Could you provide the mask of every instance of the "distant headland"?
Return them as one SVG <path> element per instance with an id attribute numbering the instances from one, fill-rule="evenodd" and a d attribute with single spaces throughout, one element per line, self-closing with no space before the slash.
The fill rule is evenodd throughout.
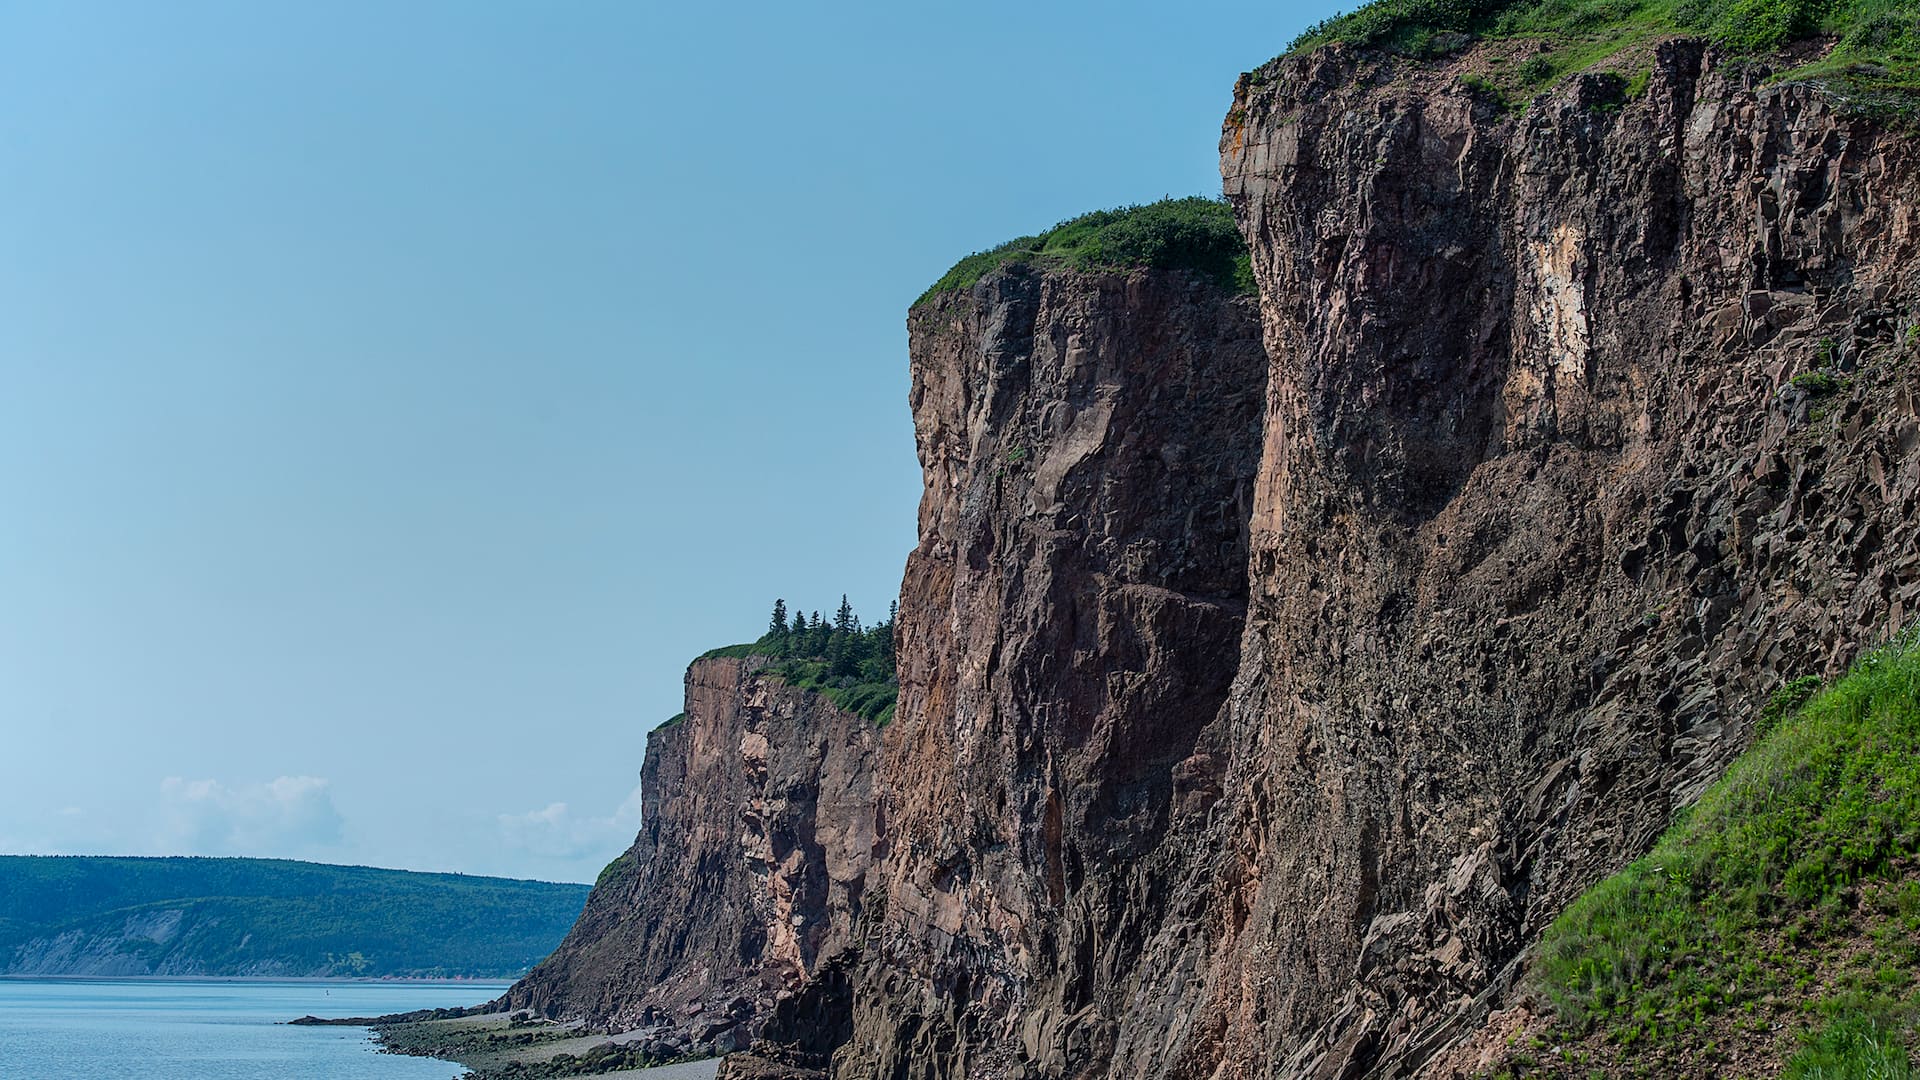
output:
<path id="1" fill-rule="evenodd" d="M 523 973 L 557 945 L 585 903 L 588 886 L 263 859 L 189 857 L 0 856 L 0 975 L 432 978 L 507 978 Z"/>

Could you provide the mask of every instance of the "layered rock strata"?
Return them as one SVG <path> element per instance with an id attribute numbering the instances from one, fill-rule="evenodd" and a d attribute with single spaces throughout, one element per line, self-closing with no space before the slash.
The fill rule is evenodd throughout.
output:
<path id="1" fill-rule="evenodd" d="M 920 511 L 920 543 L 907 562 L 899 618 L 900 703 L 882 762 L 887 847 L 869 889 L 884 898 L 854 984 L 854 1040 L 836 1062 L 836 1076 L 989 1075 L 1018 1064 L 1058 1073 L 1109 1055 L 1137 984 L 1142 947 L 1169 900 L 1160 845 L 1181 818 L 1197 819 L 1215 793 L 1194 760 L 1196 739 L 1224 702 L 1236 668 L 1266 368 L 1254 302 L 1185 272 L 1088 275 L 1012 267 L 916 308 L 909 321 L 917 445 L 926 483 Z"/>
<path id="2" fill-rule="evenodd" d="M 885 834 L 869 877 L 870 908 L 842 981 L 806 992 L 753 1059 L 730 1060 L 730 1075 L 987 1076 L 1033 1068 L 1058 1071 L 1110 1054 L 1153 920 L 1168 905 L 1168 861 L 1156 854 L 1179 819 L 1198 819 L 1218 792 L 1191 768 L 1196 739 L 1228 695 L 1242 627 L 1247 541 L 1266 367 L 1254 301 L 1187 272 L 1088 274 L 1013 266 L 918 306 L 909 319 L 917 443 L 925 480 L 919 544 L 908 560 L 897 627 L 901 698 L 880 765 Z M 817 1039 L 824 1014 L 851 1020 L 833 1039 Z"/>
<path id="3" fill-rule="evenodd" d="M 1920 143 L 1800 86 L 1678 40 L 1649 48 L 1644 92 L 1619 76 L 1575 75 L 1521 111 L 1481 90 L 1493 46 L 1432 62 L 1329 49 L 1277 61 L 1242 80 L 1221 141 L 1225 182 L 1252 252 L 1260 310 L 1182 273 L 1089 275 L 1010 266 L 911 315 L 915 417 L 926 488 L 898 620 L 901 699 L 860 800 L 811 806 L 813 831 L 869 822 L 871 846 L 843 857 L 846 904 L 732 1075 L 841 1077 L 1349 1077 L 1411 1074 L 1511 988 L 1527 945 L 1573 895 L 1634 857 L 1751 740 L 1752 704 L 1792 677 L 1827 674 L 1920 613 Z M 677 903 L 655 907 L 638 887 L 588 908 L 617 944 L 583 920 L 575 973 L 529 1001 L 547 1010 L 632 1018 L 636 991 L 739 952 L 708 933 L 707 892 L 748 911 L 747 883 L 681 873 Z M 686 809 L 687 835 L 734 827 L 725 801 Z M 589 970 L 663 952 L 683 967 L 633 960 L 620 991 Z"/>
<path id="4" fill-rule="evenodd" d="M 642 775 L 642 827 L 632 847 L 602 873 L 577 924 L 556 951 L 508 993 L 504 1007 L 584 1021 L 595 1031 L 644 1033 L 663 1058 L 746 1047 L 784 998 L 813 978 L 820 963 L 842 949 L 861 906 L 864 877 L 874 849 L 878 823 L 873 786 L 879 733 L 871 724 L 765 672 L 761 658 L 697 660 L 686 673 L 686 711 L 679 720 L 650 732 Z"/>
<path id="5" fill-rule="evenodd" d="M 1171 1055 L 1150 1026 L 1114 1071 L 1153 1075 L 1349 1075 L 1406 1070 L 1472 1023 L 1507 983 L 1524 948 L 1578 892 L 1631 859 L 1750 742 L 1753 705 L 1795 675 L 1828 674 L 1920 612 L 1920 435 L 1914 318 L 1920 278 L 1920 145 L 1804 85 L 1771 83 L 1763 69 L 1721 63 L 1696 42 L 1659 45 L 1644 94 L 1614 75 L 1577 75 L 1519 113 L 1463 81 L 1485 52 L 1433 66 L 1331 49 L 1278 61 L 1242 82 L 1222 142 L 1224 180 L 1252 250 L 1273 367 L 1250 570 L 1252 589 L 1240 684 L 1226 714 L 1227 798 L 1210 824 L 1192 885 L 1209 891 L 1194 923 L 1170 917 L 1153 953 L 1170 958 L 1152 977 L 1190 1004 L 1195 1028 Z"/>

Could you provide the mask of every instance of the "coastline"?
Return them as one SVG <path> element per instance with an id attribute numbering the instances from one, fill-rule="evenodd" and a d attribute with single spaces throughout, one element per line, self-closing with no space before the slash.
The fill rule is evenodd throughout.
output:
<path id="1" fill-rule="evenodd" d="M 524 1012 L 479 1011 L 489 1005 L 447 1016 L 450 1009 L 381 1017 L 329 1020 L 307 1017 L 291 1023 L 368 1027 L 382 1053 L 431 1058 L 461 1065 L 474 1080 L 539 1080 L 612 1076 L 653 1080 L 711 1080 L 721 1060 L 719 1056 L 696 1056 L 690 1044 L 676 1041 L 664 1028 L 646 1028 L 608 1035 L 588 1032 L 580 1022 L 558 1022 L 533 1017 Z"/>

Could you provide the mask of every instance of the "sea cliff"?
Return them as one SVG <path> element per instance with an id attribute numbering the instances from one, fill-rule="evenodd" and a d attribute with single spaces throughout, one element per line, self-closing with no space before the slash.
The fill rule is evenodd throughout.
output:
<path id="1" fill-rule="evenodd" d="M 764 657 L 697 660 L 687 671 L 685 713 L 650 733 L 642 773 L 642 826 L 633 846 L 602 873 L 577 924 L 555 951 L 507 994 L 503 1007 L 585 1022 L 594 1031 L 645 1030 L 659 1059 L 745 1048 L 779 1003 L 808 981 L 848 943 L 881 827 L 873 790 L 880 732 L 873 724 L 767 672 Z"/>
<path id="2" fill-rule="evenodd" d="M 1055 233 L 965 262 L 909 314 L 914 416 L 925 488 L 897 624 L 899 705 L 884 728 L 846 717 L 734 660 L 690 673 L 688 720 L 650 743 L 642 838 L 601 883 L 567 946 L 512 995 L 513 1003 L 609 1026 L 664 1023 L 718 1050 L 753 1042 L 723 1066 L 734 1077 L 1348 1077 L 1417 1074 L 1520 995 L 1529 948 L 1580 893 L 1634 860 L 1753 742 L 1762 706 L 1782 684 L 1829 678 L 1920 613 L 1919 143 L 1835 94 L 1681 36 L 1646 42 L 1641 74 L 1567 73 L 1522 104 L 1491 88 L 1487 72 L 1519 57 L 1510 41 L 1407 54 L 1333 44 L 1287 56 L 1241 78 L 1221 135 L 1221 169 L 1258 298 L 1199 265 L 1101 265 Z M 733 1027 L 690 1030 L 718 1008 Z"/>

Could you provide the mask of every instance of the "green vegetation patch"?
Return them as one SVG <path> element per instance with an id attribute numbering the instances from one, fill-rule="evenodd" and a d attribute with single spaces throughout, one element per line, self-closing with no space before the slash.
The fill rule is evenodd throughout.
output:
<path id="1" fill-rule="evenodd" d="M 639 869 L 638 860 L 630 850 L 624 852 L 606 865 L 599 874 L 593 887 L 598 890 L 626 883 L 630 881 L 638 875 Z"/>
<path id="2" fill-rule="evenodd" d="M 997 268 L 1012 263 L 1086 271 L 1137 268 L 1183 269 L 1200 273 L 1230 291 L 1247 295 L 1255 291 L 1247 250 L 1228 205 L 1221 199 L 1194 196 L 1089 213 L 1058 224 L 1040 235 L 1022 237 L 960 260 L 916 301 L 916 305 L 942 293 L 966 289 Z"/>
<path id="3" fill-rule="evenodd" d="M 1825 59 L 1789 70 L 1783 78 L 1821 80 L 1874 108 L 1910 116 L 1913 98 L 1920 93 L 1920 0 L 1377 0 L 1354 11 L 1329 18 L 1307 29 L 1290 47 L 1297 52 L 1336 42 L 1423 58 L 1456 51 L 1475 38 L 1539 40 L 1544 50 L 1518 73 L 1521 85 L 1538 85 L 1573 71 L 1588 70 L 1631 45 L 1668 34 L 1703 37 L 1734 56 L 1768 56 L 1800 41 L 1822 38 L 1835 42 Z M 1637 72 L 1628 81 L 1645 83 Z"/>
<path id="4" fill-rule="evenodd" d="M 1758 1022 L 1779 1008 L 1802 1013 L 1793 1023 L 1833 1022 L 1803 1050 L 1801 1076 L 1903 1075 L 1907 1072 L 1834 1073 L 1820 1062 L 1855 1055 L 1905 1055 L 1892 1031 L 1909 1026 L 1917 1002 L 1913 977 L 1920 960 L 1920 722 L 1920 652 L 1911 633 L 1862 659 L 1844 679 L 1783 717 L 1808 691 L 1803 679 L 1787 684 L 1766 710 L 1772 728 L 1661 838 L 1651 853 L 1581 896 L 1545 933 L 1530 978 L 1553 1007 L 1559 1025 L 1573 1036 L 1597 1033 L 1626 1046 L 1696 1045 L 1730 1023 Z"/>
<path id="5" fill-rule="evenodd" d="M 774 661 L 765 670 L 793 686 L 820 694 L 840 709 L 883 726 L 892 719 L 898 694 L 894 647 L 895 615 L 891 610 L 886 621 L 865 627 L 844 596 L 833 620 L 824 620 L 817 609 L 810 617 L 796 610 L 790 621 L 784 599 L 776 600 L 767 633 L 754 642 L 709 650 L 697 659 L 765 657 Z"/>
<path id="6" fill-rule="evenodd" d="M 1909 1080 L 1914 1074 L 1897 1028 L 1882 1017 L 1870 1014 L 1854 1014 L 1833 1019 L 1825 1028 L 1806 1038 L 1807 1045 L 1789 1060 L 1781 1074 L 1782 1080 Z"/>
<path id="7" fill-rule="evenodd" d="M 1794 377 L 1791 382 L 1793 386 L 1815 397 L 1825 397 L 1837 393 L 1844 385 L 1839 378 L 1826 371 L 1817 370 L 1802 373 Z"/>

